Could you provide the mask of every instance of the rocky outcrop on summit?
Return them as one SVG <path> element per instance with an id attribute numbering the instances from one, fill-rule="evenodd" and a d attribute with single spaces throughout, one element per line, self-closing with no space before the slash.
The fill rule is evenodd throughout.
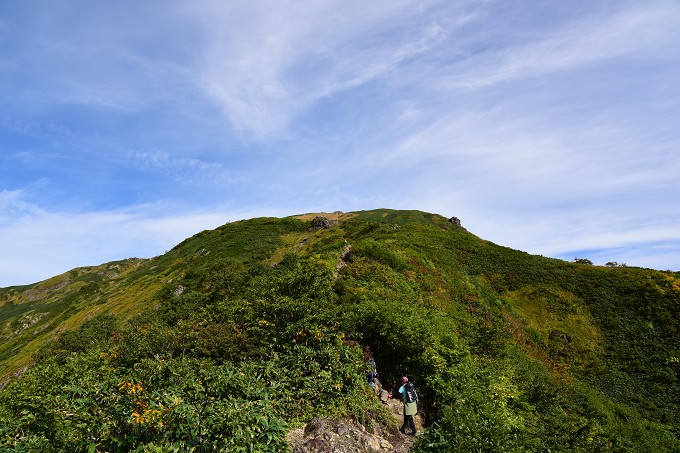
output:
<path id="1" fill-rule="evenodd" d="M 453 225 L 458 227 L 462 227 L 460 219 L 454 216 L 454 217 L 449 218 L 448 221 L 453 224 Z"/>
<path id="2" fill-rule="evenodd" d="M 332 226 L 336 226 L 339 222 L 336 220 L 329 220 L 328 218 L 320 216 L 316 216 L 315 218 L 311 220 L 311 224 L 310 231 L 315 231 L 323 229 L 328 229 Z"/>

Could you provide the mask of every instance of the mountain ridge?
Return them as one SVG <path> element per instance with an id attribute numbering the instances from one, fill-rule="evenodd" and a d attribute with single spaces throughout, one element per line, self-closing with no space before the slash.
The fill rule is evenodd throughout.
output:
<path id="1" fill-rule="evenodd" d="M 48 368 L 61 371 L 72 365 L 90 374 L 94 351 L 104 355 L 116 383 L 110 390 L 117 398 L 133 398 L 119 386 L 133 377 L 147 388 L 146 408 L 159 407 L 159 420 L 188 408 L 164 401 L 160 387 L 151 389 L 160 376 L 134 367 L 177 367 L 195 373 L 189 362 L 201 365 L 212 380 L 246 368 L 275 387 L 264 392 L 282 398 L 276 383 L 292 385 L 311 402 L 312 413 L 284 397 L 266 417 L 295 426 L 319 414 L 351 416 L 360 420 L 388 420 L 371 400 L 355 402 L 327 391 L 339 385 L 356 398 L 360 393 L 361 348 L 377 353 L 382 373 L 390 383 L 405 373 L 414 375 L 421 386 L 429 429 L 416 446 L 419 452 L 478 447 L 482 451 L 559 451 L 560 442 L 581 451 L 621 451 L 629 445 L 671 451 L 678 447 L 678 325 L 680 274 L 647 269 L 602 267 L 537 256 L 494 244 L 479 238 L 444 216 L 416 211 L 377 209 L 347 213 L 310 213 L 282 218 L 265 217 L 228 223 L 216 229 L 199 232 L 157 258 L 125 260 L 77 269 L 35 284 L 0 289 L 0 375 L 7 395 L 26 395 L 16 390 Z M 151 444 L 176 445 L 150 419 L 141 424 L 123 410 L 115 421 L 131 433 L 143 430 Z M 306 356 L 306 366 L 319 367 L 312 382 L 295 359 Z M 164 385 L 187 398 L 177 379 Z M 111 445 L 110 435 L 101 434 L 95 448 Z M 55 443 L 35 428 L 35 442 Z M 312 222 L 319 216 L 333 222 L 316 229 Z M 15 407 L 0 398 L 0 416 Z M 266 400 L 240 395 L 244 405 Z M 64 422 L 70 435 L 79 430 Z M 134 444 L 131 436 L 119 441 Z M 274 428 L 270 438 L 280 440 Z"/>

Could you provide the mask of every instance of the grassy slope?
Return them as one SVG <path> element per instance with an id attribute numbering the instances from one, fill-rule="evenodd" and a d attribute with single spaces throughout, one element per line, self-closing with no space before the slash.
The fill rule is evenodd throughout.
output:
<path id="1" fill-rule="evenodd" d="M 489 387 L 505 397 L 487 396 L 496 408 L 479 407 L 500 418 L 509 432 L 527 432 L 526 445 L 538 445 L 536 437 L 555 435 L 556 427 L 583 437 L 584 446 L 600 436 L 614 452 L 617 443 L 596 430 L 600 426 L 630 428 L 626 419 L 637 425 L 654 421 L 677 435 L 680 404 L 678 386 L 680 275 L 650 270 L 585 266 L 527 254 L 484 241 L 438 216 L 421 212 L 376 210 L 326 216 L 339 220 L 339 226 L 310 233 L 307 222 L 314 214 L 284 219 L 257 219 L 235 223 L 194 235 L 163 256 L 148 260 L 132 260 L 76 270 L 37 285 L 0 289 L 0 374 L 11 373 L 30 363 L 30 356 L 62 331 L 74 329 L 97 314 L 108 313 L 125 320 L 171 299 L 179 291 L 206 293 L 204 302 L 257 297 L 244 291 L 242 283 L 264 265 L 270 268 L 292 253 L 334 273 L 335 308 L 322 308 L 349 337 L 374 348 L 385 380 L 395 379 L 404 372 L 420 376 L 430 420 L 454 420 L 465 389 L 448 387 L 454 377 L 462 383 L 483 368 Z M 554 396 L 554 391 L 584 401 L 568 405 Z M 537 376 L 542 376 L 550 391 L 540 388 Z M 439 433 L 450 436 L 443 421 Z M 478 391 L 471 382 L 467 393 Z M 351 251 L 340 261 L 346 246 Z"/>
<path id="2" fill-rule="evenodd" d="M 83 321 L 99 313 L 110 311 L 125 316 L 137 313 L 147 307 L 139 301 L 155 283 L 151 282 L 133 284 L 127 280 L 147 264 L 146 260 L 130 259 L 93 267 L 79 268 L 36 284 L 18 287 L 0 288 L 0 374 L 0 383 L 7 380 L 10 374 L 19 371 L 31 363 L 32 355 L 44 345 L 50 343 L 62 332 L 75 329 L 81 325 Z"/>
<path id="3" fill-rule="evenodd" d="M 151 308 L 156 302 L 160 289 L 172 286 L 173 279 L 178 280 L 191 270 L 193 265 L 209 255 L 241 260 L 245 263 L 262 260 L 279 245 L 282 230 L 277 224 L 282 222 L 274 219 L 259 219 L 248 222 L 236 222 L 211 231 L 204 231 L 184 241 L 164 255 L 150 260 L 132 259 L 104 264 L 100 266 L 79 268 L 36 284 L 16 287 L 0 288 L 0 383 L 6 382 L 12 374 L 23 369 L 32 362 L 32 356 L 42 347 L 53 341 L 60 333 L 76 329 L 89 319 L 101 314 L 110 313 L 123 320 L 131 318 Z M 245 234 L 255 229 L 263 236 L 262 241 L 250 242 L 244 240 Z"/>

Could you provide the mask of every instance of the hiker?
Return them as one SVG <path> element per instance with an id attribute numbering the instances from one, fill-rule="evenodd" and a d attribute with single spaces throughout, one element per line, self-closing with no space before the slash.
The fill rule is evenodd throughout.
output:
<path id="1" fill-rule="evenodd" d="M 366 373 L 367 381 L 370 387 L 374 389 L 375 389 L 375 385 L 374 380 L 376 378 L 377 374 L 377 366 L 374 358 L 372 354 L 369 353 L 368 363 L 370 368 L 368 372 Z"/>
<path id="2" fill-rule="evenodd" d="M 413 384 L 409 380 L 405 375 L 402 379 L 402 385 L 398 390 L 402 397 L 404 408 L 404 418 L 402 426 L 399 430 L 401 433 L 406 434 L 406 429 L 408 426 L 411 430 L 410 436 L 416 436 L 417 431 L 415 425 L 414 416 L 417 412 L 417 407 L 418 397 Z"/>

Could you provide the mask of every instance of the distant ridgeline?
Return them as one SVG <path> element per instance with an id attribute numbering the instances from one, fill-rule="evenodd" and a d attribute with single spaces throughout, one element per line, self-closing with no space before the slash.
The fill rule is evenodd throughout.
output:
<path id="1" fill-rule="evenodd" d="M 413 451 L 550 452 L 680 452 L 680 274 L 629 267 L 596 266 L 530 255 L 485 241 L 461 227 L 459 220 L 421 212 L 380 209 L 360 212 L 315 213 L 285 218 L 260 218 L 230 223 L 187 239 L 162 256 L 151 259 L 132 259 L 74 270 L 36 284 L 0 289 L 0 451 L 117 451 L 287 451 L 286 433 L 317 417 L 347 418 L 398 437 L 393 419 L 365 382 L 367 351 L 375 357 L 381 382 L 390 389 L 406 374 L 416 383 L 427 428 L 415 441 Z"/>

